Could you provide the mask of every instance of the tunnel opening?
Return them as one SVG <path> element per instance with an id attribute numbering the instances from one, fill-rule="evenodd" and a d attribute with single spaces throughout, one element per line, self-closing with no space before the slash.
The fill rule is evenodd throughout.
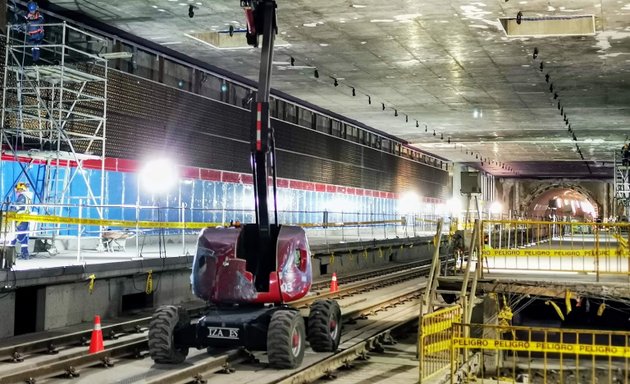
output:
<path id="1" fill-rule="evenodd" d="M 551 221 L 580 222 L 592 222 L 601 220 L 599 213 L 597 204 L 586 195 L 572 188 L 555 188 L 543 192 L 530 203 L 527 217 Z"/>

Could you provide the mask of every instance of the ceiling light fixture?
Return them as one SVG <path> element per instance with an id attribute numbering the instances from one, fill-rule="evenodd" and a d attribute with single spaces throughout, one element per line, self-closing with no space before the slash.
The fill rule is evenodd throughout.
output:
<path id="1" fill-rule="evenodd" d="M 294 57 L 291 56 L 290 59 L 290 64 L 291 66 L 295 66 L 295 61 Z"/>
<path id="2" fill-rule="evenodd" d="M 335 77 L 334 79 L 333 77 L 334 81 L 333 85 L 336 87 L 339 85 L 338 81 Z"/>
<path id="3" fill-rule="evenodd" d="M 523 14 L 522 11 L 519 11 L 516 16 L 516 23 L 520 25 L 522 21 Z"/>
<path id="4" fill-rule="evenodd" d="M 416 122 L 416 128 L 419 128 L 419 123 L 417 119 Z"/>
<path id="5" fill-rule="evenodd" d="M 553 93 L 553 88 L 554 90 L 553 83 L 551 83 L 549 87 L 550 94 L 551 93 Z"/>
<path id="6" fill-rule="evenodd" d="M 193 18 L 194 16 L 194 12 L 195 6 L 193 5 L 189 5 L 188 14 L 189 18 Z"/>
<path id="7" fill-rule="evenodd" d="M 548 84 L 550 79 L 550 78 L 549 74 L 546 74 L 545 76 L 545 80 Z"/>
<path id="8" fill-rule="evenodd" d="M 433 134 L 433 136 L 436 136 L 436 133 L 434 129 Z"/>
<path id="9" fill-rule="evenodd" d="M 405 114 L 405 122 L 408 123 L 409 121 L 408 115 Z"/>
<path id="10" fill-rule="evenodd" d="M 541 61 L 539 68 L 541 72 L 543 71 L 544 67 L 544 63 L 542 62 Z"/>
<path id="11" fill-rule="evenodd" d="M 539 53 L 539 51 L 537 47 L 535 47 L 533 53 L 532 57 L 534 58 L 532 59 L 536 59 L 538 57 Z"/>
<path id="12" fill-rule="evenodd" d="M 319 74 L 318 70 L 316 68 L 314 71 L 314 76 L 315 78 L 319 78 L 320 77 Z"/>
<path id="13" fill-rule="evenodd" d="M 442 140 L 444 140 L 444 136 L 442 132 L 440 138 Z"/>
<path id="14" fill-rule="evenodd" d="M 555 92 L 554 95 L 554 100 L 558 98 L 559 96 L 557 92 Z"/>
<path id="15" fill-rule="evenodd" d="M 384 103 L 382 103 L 382 108 L 383 112 L 385 109 L 386 108 Z"/>
<path id="16" fill-rule="evenodd" d="M 395 113 L 394 111 L 394 116 L 397 117 L 398 117 L 398 113 L 397 109 L 394 109 Z"/>
<path id="17" fill-rule="evenodd" d="M 368 95 L 367 94 L 368 100 L 368 104 L 371 105 L 372 104 L 371 97 Z"/>
<path id="18" fill-rule="evenodd" d="M 354 87 L 352 89 L 352 96 L 355 97 L 356 95 L 356 91 Z"/>

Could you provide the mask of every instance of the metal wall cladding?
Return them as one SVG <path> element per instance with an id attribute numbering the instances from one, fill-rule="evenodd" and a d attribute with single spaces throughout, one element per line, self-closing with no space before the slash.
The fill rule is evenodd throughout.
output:
<path id="1" fill-rule="evenodd" d="M 107 143 L 106 152 L 108 157 L 139 159 L 158 156 L 169 156 L 181 164 L 239 172 L 250 172 L 249 143 L 251 116 L 247 110 L 110 69 L 108 79 Z M 276 134 L 279 177 L 394 192 L 414 191 L 428 197 L 447 198 L 449 178 L 447 172 L 299 126 L 272 119 Z"/>
<path id="2" fill-rule="evenodd" d="M 399 192 L 413 190 L 420 195 L 448 199 L 448 173 L 444 171 L 364 146 L 285 122 L 273 120 L 273 124 L 275 128 L 278 151 L 278 172 L 281 177 L 310 180 L 319 182 L 360 187 L 370 189 Z M 291 152 L 284 150 L 289 148 Z"/>
<path id="3" fill-rule="evenodd" d="M 241 172 L 249 172 L 249 137 L 250 115 L 244 110 L 156 83 L 115 71 L 110 71 L 109 80 L 107 146 L 108 156 L 126 158 L 141 158 L 157 155 L 170 156 L 182 164 Z"/>

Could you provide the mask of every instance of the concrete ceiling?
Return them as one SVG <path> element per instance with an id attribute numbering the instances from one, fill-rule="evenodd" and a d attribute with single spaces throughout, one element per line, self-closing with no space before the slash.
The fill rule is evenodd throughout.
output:
<path id="1" fill-rule="evenodd" d="M 276 49 L 273 87 L 406 140 L 419 148 L 457 162 L 474 164 L 496 175 L 556 177 L 603 177 L 612 175 L 610 164 L 614 152 L 620 149 L 630 131 L 630 1 L 591 0 L 551 1 L 482 0 L 472 1 L 450 0 L 390 0 L 386 1 L 362 0 L 278 0 L 279 37 L 288 44 Z M 101 21 L 252 79 L 257 79 L 259 51 L 254 49 L 219 50 L 190 38 L 190 34 L 245 26 L 238 0 L 50 0 L 56 5 L 84 12 Z M 502 17 L 514 18 L 520 10 L 525 19 L 552 16 L 594 15 L 596 34 L 583 36 L 507 37 L 498 19 Z M 557 106 L 559 100 L 572 129 L 571 134 Z M 194 18 L 188 18 L 188 4 L 196 5 Z M 319 69 L 320 77 L 315 79 L 312 67 Z M 339 79 L 339 87 L 334 87 L 332 77 Z M 295 58 L 295 68 L 288 65 L 291 57 Z M 539 53 L 533 58 L 535 47 Z"/>

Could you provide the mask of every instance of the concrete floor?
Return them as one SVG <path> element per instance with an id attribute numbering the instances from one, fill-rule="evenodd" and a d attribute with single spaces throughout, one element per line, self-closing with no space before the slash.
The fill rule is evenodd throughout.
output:
<path id="1" fill-rule="evenodd" d="M 170 235 L 165 237 L 165 245 L 160 247 L 158 243 L 158 236 L 146 235 L 113 242 L 109 250 L 99 244 L 98 237 L 85 237 L 81 239 L 81 250 L 77 251 L 76 238 L 64 239 L 75 244 L 65 249 L 57 243 L 57 252 L 31 252 L 31 260 L 17 260 L 12 270 L 23 270 L 42 269 L 65 266 L 108 263 L 133 260 L 138 260 L 165 257 L 178 257 L 194 254 L 196 249 L 196 234 L 187 234 L 183 237 L 179 235 Z M 393 226 L 383 227 L 332 229 L 307 229 L 307 235 L 311 246 L 322 246 L 328 244 L 336 244 L 361 241 L 400 238 L 423 235 L 432 236 L 434 232 L 418 228 L 414 231 L 412 227 L 407 229 Z M 32 243 L 29 249 L 33 249 Z"/>

